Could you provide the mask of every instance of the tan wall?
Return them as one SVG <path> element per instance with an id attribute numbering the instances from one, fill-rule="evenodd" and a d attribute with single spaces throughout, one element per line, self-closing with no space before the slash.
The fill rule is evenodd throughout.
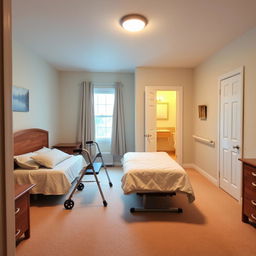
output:
<path id="1" fill-rule="evenodd" d="M 145 120 L 144 111 L 144 98 L 145 86 L 182 86 L 183 88 L 183 152 L 183 163 L 190 163 L 192 160 L 192 129 L 191 125 L 192 121 L 192 108 L 191 110 L 192 102 L 192 69 L 180 68 L 146 68 L 142 67 L 136 69 L 135 80 L 135 147 L 136 151 L 144 151 L 144 118 Z"/>
<path id="2" fill-rule="evenodd" d="M 125 127 L 127 147 L 128 151 L 134 151 L 134 73 L 112 73 L 74 72 L 62 71 L 64 72 L 60 72 L 60 106 L 61 110 L 60 117 L 60 125 L 59 142 L 73 142 L 77 140 L 80 105 L 81 94 L 80 96 L 81 89 L 81 85 L 82 81 L 91 81 L 95 83 L 107 83 L 105 84 L 113 83 L 119 81 L 124 85 L 123 90 L 124 101 L 125 123 Z"/>
<path id="3" fill-rule="evenodd" d="M 41 128 L 49 131 L 50 145 L 56 143 L 58 132 L 58 115 L 59 111 L 58 106 L 59 106 L 58 99 L 59 92 L 58 79 L 58 72 L 42 59 L 38 56 L 17 42 L 13 42 L 13 85 L 29 89 L 29 112 L 13 112 L 13 130 L 15 131 L 28 128 Z"/>
<path id="4" fill-rule="evenodd" d="M 193 110 L 194 110 L 193 117 L 193 133 L 217 141 L 218 103 L 218 79 L 221 75 L 231 71 L 239 67 L 244 66 L 245 70 L 244 91 L 244 157 L 256 157 L 256 134 L 255 130 L 256 124 L 256 117 L 255 113 L 256 107 L 256 99 L 255 101 L 256 90 L 256 29 L 254 29 L 245 34 L 237 40 L 234 41 L 195 69 L 194 74 L 194 84 L 193 89 L 194 93 Z M 194 142 L 193 145 L 194 159 L 194 163 L 216 179 L 218 170 L 217 161 L 217 148 L 212 148 L 202 144 Z M 203 104 L 208 105 L 208 117 L 206 121 L 200 121 L 198 117 L 197 106 Z"/>

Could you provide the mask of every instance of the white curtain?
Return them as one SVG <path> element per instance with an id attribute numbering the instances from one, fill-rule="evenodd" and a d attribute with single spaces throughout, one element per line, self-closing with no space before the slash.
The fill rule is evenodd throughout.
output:
<path id="1" fill-rule="evenodd" d="M 113 114 L 112 135 L 111 147 L 111 151 L 112 155 L 117 156 L 122 156 L 126 151 L 125 131 L 124 114 L 123 100 L 122 89 L 122 84 L 120 83 L 116 83 L 115 90 L 115 98 Z"/>
<path id="2" fill-rule="evenodd" d="M 82 143 L 82 147 L 85 148 L 85 142 L 91 140 L 95 141 L 95 131 L 94 110 L 94 92 L 93 85 L 90 81 L 90 83 L 82 82 L 82 91 L 81 110 L 80 123 L 79 136 Z"/>

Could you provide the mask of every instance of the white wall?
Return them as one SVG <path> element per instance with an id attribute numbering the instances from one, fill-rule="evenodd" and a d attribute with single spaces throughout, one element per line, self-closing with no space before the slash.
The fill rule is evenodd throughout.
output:
<path id="1" fill-rule="evenodd" d="M 134 151 L 134 92 L 134 73 L 115 73 L 81 72 L 63 71 L 59 73 L 60 75 L 60 107 L 61 111 L 60 118 L 60 125 L 59 142 L 72 142 L 77 141 L 80 104 L 81 94 L 80 96 L 81 89 L 81 85 L 82 81 L 91 81 L 95 83 L 109 83 L 120 82 L 124 85 L 123 90 L 124 102 L 125 122 L 127 149 L 129 151 Z"/>
<path id="2" fill-rule="evenodd" d="M 29 112 L 13 112 L 13 131 L 30 128 L 41 128 L 49 131 L 49 139 L 50 145 L 55 144 L 57 140 L 58 128 L 58 115 L 59 111 L 58 94 L 58 72 L 41 58 L 17 42 L 13 42 L 13 85 L 29 89 Z"/>
<path id="3" fill-rule="evenodd" d="M 135 147 L 136 151 L 144 151 L 144 129 L 145 125 L 144 123 L 145 117 L 144 112 L 144 98 L 145 86 L 182 86 L 183 88 L 183 152 L 183 163 L 190 163 L 192 160 L 192 125 L 191 127 L 192 119 L 192 108 L 191 110 L 192 102 L 192 69 L 180 68 L 150 68 L 142 67 L 136 69 L 135 80 L 135 143 Z"/>
<path id="4" fill-rule="evenodd" d="M 239 67 L 244 66 L 245 71 L 244 88 L 244 156 L 248 158 L 252 157 L 256 157 L 256 134 L 255 130 L 256 124 L 256 117 L 255 113 L 256 107 L 256 99 L 255 101 L 256 92 L 256 29 L 253 29 L 228 45 L 223 49 L 196 68 L 194 72 L 194 84 L 193 88 L 194 94 L 193 110 L 194 108 L 193 119 L 194 134 L 212 139 L 216 141 L 218 140 L 217 136 L 218 106 L 218 77 Z M 194 142 L 193 145 L 194 159 L 194 163 L 216 179 L 218 170 L 217 161 L 217 147 L 213 148 L 206 146 L 206 145 Z M 208 116 L 206 121 L 201 121 L 198 117 L 197 106 L 203 104 L 207 105 Z"/>

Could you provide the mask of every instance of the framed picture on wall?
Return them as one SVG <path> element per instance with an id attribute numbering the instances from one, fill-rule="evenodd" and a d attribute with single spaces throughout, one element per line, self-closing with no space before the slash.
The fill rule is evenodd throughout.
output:
<path id="1" fill-rule="evenodd" d="M 13 112 L 29 112 L 29 90 L 24 88 L 13 86 L 12 91 L 12 108 Z"/>
<path id="2" fill-rule="evenodd" d="M 207 118 L 207 106 L 205 105 L 200 105 L 198 106 L 199 118 L 202 120 L 206 120 Z"/>
<path id="3" fill-rule="evenodd" d="M 169 115 L 169 110 L 168 103 L 157 103 L 157 120 L 167 120 Z"/>

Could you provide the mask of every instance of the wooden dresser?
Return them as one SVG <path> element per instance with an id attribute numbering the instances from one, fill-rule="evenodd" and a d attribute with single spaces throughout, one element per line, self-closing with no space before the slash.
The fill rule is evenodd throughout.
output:
<path id="1" fill-rule="evenodd" d="M 15 232 L 16 236 L 16 240 L 22 236 L 24 234 L 27 240 L 30 236 L 30 200 L 29 191 L 36 185 L 32 184 L 27 184 L 25 185 L 15 185 L 15 226 L 16 230 Z"/>
<path id="2" fill-rule="evenodd" d="M 243 163 L 243 186 L 242 184 L 243 190 L 243 195 L 242 214 L 242 220 L 243 222 L 256 224 L 256 159 L 240 159 Z"/>
<path id="3" fill-rule="evenodd" d="M 53 148 L 56 148 L 64 152 L 69 154 L 73 154 L 73 150 L 76 149 L 82 148 L 81 147 L 81 143 L 79 142 L 77 143 L 60 143 L 53 146 Z"/>

